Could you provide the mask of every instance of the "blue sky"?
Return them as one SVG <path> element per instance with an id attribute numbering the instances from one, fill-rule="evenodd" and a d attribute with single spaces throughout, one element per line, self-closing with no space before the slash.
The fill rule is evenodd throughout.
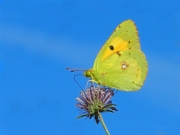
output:
<path id="1" fill-rule="evenodd" d="M 75 120 L 79 113 L 75 105 L 75 98 L 79 96 L 80 89 L 73 79 L 74 74 L 79 73 L 71 73 L 65 70 L 66 67 L 70 67 L 88 69 L 92 67 L 95 57 L 104 43 L 118 24 L 124 20 L 131 19 L 136 23 L 139 32 L 141 47 L 147 58 L 149 69 L 148 75 L 144 85 L 140 91 L 136 92 L 125 92 L 119 91 L 112 100 L 117 104 L 118 111 L 113 114 L 109 113 L 102 114 L 104 119 L 111 134 L 114 135 L 179 135 L 180 131 L 179 127 L 180 123 L 180 22 L 180 1 L 132 1 L 125 0 L 123 1 L 42 1 L 9 1 L 1 0 L 0 3 L 0 135 L 101 135 L 105 134 L 101 124 L 96 124 L 94 120 L 83 119 Z M 77 79 L 81 86 L 85 87 L 87 79 L 80 75 Z"/>

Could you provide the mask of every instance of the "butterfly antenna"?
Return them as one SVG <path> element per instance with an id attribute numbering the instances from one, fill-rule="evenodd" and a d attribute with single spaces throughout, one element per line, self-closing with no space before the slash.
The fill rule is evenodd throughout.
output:
<path id="1" fill-rule="evenodd" d="M 73 68 L 66 68 L 66 70 L 70 70 L 71 72 L 80 71 L 86 71 L 83 69 L 75 68 L 77 69 Z"/>
<path id="2" fill-rule="evenodd" d="M 74 75 L 74 79 L 75 81 L 81 89 L 82 91 L 83 89 L 77 81 L 76 78 L 76 76 L 82 75 L 84 74 L 76 74 L 78 75 Z M 71 70 L 71 72 L 72 72 L 72 71 Z"/>

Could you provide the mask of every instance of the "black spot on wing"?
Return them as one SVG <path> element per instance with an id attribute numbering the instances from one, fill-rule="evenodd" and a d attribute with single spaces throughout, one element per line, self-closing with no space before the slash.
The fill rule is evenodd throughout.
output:
<path id="1" fill-rule="evenodd" d="M 110 50 L 114 50 L 114 46 L 112 45 L 109 46 Z"/>

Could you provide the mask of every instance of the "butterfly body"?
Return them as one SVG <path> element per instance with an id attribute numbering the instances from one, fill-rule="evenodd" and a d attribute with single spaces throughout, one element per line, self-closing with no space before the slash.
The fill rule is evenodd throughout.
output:
<path id="1" fill-rule="evenodd" d="M 90 69 L 85 71 L 84 74 L 87 77 L 91 78 L 91 81 L 95 82 L 101 85 L 110 87 L 116 89 L 126 91 L 135 91 L 140 89 L 145 81 L 148 69 L 146 58 L 142 51 L 140 50 L 140 46 L 137 29 L 133 21 L 131 20 L 127 20 L 122 23 L 118 26 L 110 37 L 106 42 L 100 51 L 95 60 L 93 68 Z"/>

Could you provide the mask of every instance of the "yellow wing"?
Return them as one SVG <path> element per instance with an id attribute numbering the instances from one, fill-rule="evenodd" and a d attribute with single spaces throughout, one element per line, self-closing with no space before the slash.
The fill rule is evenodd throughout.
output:
<path id="1" fill-rule="evenodd" d="M 99 84 L 120 90 L 127 91 L 134 91 L 140 89 L 145 81 L 148 69 L 148 64 L 146 60 L 146 58 L 142 51 L 140 50 L 140 46 L 137 29 L 133 21 L 132 20 L 128 20 L 123 22 L 118 26 L 110 37 L 106 42 L 100 51 L 95 60 L 93 68 L 85 71 L 84 74 L 86 77 L 90 77 L 93 81 Z"/>
<path id="2" fill-rule="evenodd" d="M 145 81 L 148 69 L 148 66 L 145 55 L 141 52 L 137 29 L 133 21 L 132 20 L 128 20 L 123 22 L 118 26 L 116 28 L 110 37 L 106 42 L 100 51 L 95 60 L 93 68 L 84 72 L 85 77 L 90 77 L 93 81 L 99 84 L 120 90 L 129 91 L 134 91 L 140 89 Z"/>

